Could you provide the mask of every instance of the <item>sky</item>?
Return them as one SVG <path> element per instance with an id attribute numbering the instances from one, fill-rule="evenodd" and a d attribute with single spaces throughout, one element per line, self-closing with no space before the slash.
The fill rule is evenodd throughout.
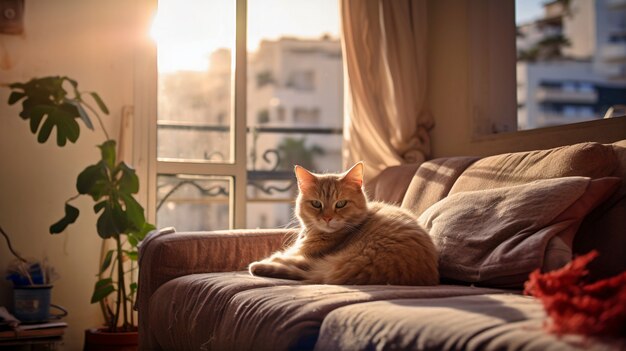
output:
<path id="1" fill-rule="evenodd" d="M 221 0 L 158 0 L 159 9 L 151 29 L 151 35 L 157 42 L 159 50 L 158 58 L 159 72 L 169 72 L 179 70 L 205 70 L 209 62 L 209 54 L 217 48 L 233 48 L 235 39 L 235 1 Z M 262 38 L 277 39 L 283 36 L 293 36 L 309 38 L 316 38 L 326 34 L 339 37 L 338 0 L 248 0 L 248 49 L 252 51 L 257 49 Z"/>
<path id="2" fill-rule="evenodd" d="M 531 20 L 536 19 L 543 14 L 543 4 L 549 0 L 515 0 L 516 22 L 518 24 L 529 22 Z"/>
<path id="3" fill-rule="evenodd" d="M 150 32 L 159 46 L 158 63 L 160 73 L 181 70 L 191 70 L 204 71 L 208 66 L 210 53 L 218 48 L 233 48 L 235 39 L 235 1 L 227 0 L 158 0 L 159 9 Z M 339 37 L 339 21 L 338 0 L 248 0 L 248 49 L 252 51 L 257 49 L 261 39 L 277 39 L 283 36 L 314 38 L 327 34 Z M 516 0 L 516 23 L 523 23 L 541 16 L 543 3 L 548 0 Z"/>

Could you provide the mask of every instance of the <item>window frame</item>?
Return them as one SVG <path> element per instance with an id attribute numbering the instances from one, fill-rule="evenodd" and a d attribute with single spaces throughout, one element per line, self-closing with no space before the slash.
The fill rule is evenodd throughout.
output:
<path id="1" fill-rule="evenodd" d="M 156 223 L 157 186 L 157 177 L 161 174 L 187 174 L 203 176 L 222 176 L 231 178 L 229 206 L 230 210 L 229 229 L 246 227 L 246 187 L 247 181 L 246 158 L 246 112 L 247 90 L 247 0 L 236 0 L 236 35 L 233 65 L 232 113 L 231 126 L 231 142 L 232 162 L 216 163 L 200 162 L 192 160 L 159 160 L 157 156 L 157 92 L 158 80 L 157 57 L 157 46 L 154 41 L 144 40 L 138 49 L 135 58 L 135 82 L 134 93 L 135 105 L 133 129 L 133 163 L 142 183 L 138 197 L 146 207 L 149 222 Z M 150 27 L 158 6 L 158 0 L 143 0 L 140 7 L 144 10 L 141 17 L 146 29 Z"/>

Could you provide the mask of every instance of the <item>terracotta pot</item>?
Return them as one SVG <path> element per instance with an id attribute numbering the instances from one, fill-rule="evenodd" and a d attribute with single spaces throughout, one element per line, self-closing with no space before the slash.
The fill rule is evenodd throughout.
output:
<path id="1" fill-rule="evenodd" d="M 109 332 L 105 331 L 105 328 L 94 328 L 85 330 L 85 336 L 84 351 L 134 351 L 138 349 L 138 331 L 124 332 Z"/>

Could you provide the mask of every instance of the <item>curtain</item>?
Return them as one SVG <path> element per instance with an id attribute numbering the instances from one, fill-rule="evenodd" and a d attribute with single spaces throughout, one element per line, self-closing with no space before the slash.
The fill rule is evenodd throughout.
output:
<path id="1" fill-rule="evenodd" d="M 421 163 L 430 156 L 430 144 L 429 131 L 434 125 L 426 104 L 427 71 L 427 0 L 340 0 L 344 73 L 344 142 L 343 159 L 346 167 L 360 160 L 365 161 L 366 179 L 371 179 L 386 167 L 408 163 Z"/>

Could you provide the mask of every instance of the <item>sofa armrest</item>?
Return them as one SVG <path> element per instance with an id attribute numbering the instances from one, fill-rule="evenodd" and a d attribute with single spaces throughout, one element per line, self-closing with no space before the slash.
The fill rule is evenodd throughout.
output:
<path id="1" fill-rule="evenodd" d="M 273 252 L 282 248 L 297 234 L 298 229 L 244 230 L 233 230 L 206 232 L 175 232 L 172 228 L 153 232 L 141 244 L 139 254 L 139 271 L 137 303 L 136 307 L 140 310 L 147 304 L 151 295 L 163 284 L 170 280 L 186 275 L 199 273 L 222 272 L 244 270 L 249 263 L 268 256 Z"/>

